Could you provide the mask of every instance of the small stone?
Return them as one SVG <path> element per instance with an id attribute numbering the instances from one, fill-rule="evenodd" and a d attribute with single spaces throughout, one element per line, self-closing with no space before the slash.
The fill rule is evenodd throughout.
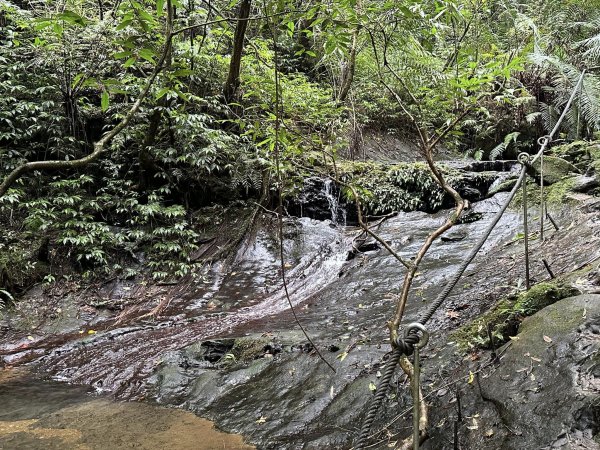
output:
<path id="1" fill-rule="evenodd" d="M 578 192 L 583 193 L 587 192 L 599 186 L 600 184 L 596 176 L 588 176 L 582 175 L 574 178 L 572 187 L 571 188 L 574 192 Z"/>
<path id="2" fill-rule="evenodd" d="M 441 237 L 441 241 L 446 242 L 455 242 L 460 241 L 466 238 L 468 232 L 464 231 L 452 231 L 450 232 L 445 234 Z"/>

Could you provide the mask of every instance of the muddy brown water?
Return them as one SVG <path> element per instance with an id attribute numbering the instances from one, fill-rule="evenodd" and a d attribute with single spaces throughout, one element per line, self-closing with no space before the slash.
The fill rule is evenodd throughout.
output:
<path id="1" fill-rule="evenodd" d="M 182 410 L 170 409 L 148 403 L 130 402 L 116 402 L 106 397 L 95 395 L 87 388 L 72 386 L 62 383 L 36 380 L 23 370 L 2 370 L 0 376 L 0 450 L 58 450 L 73 449 L 77 450 L 138 449 L 249 450 L 255 448 L 244 443 L 242 437 L 221 432 L 209 421 Z"/>

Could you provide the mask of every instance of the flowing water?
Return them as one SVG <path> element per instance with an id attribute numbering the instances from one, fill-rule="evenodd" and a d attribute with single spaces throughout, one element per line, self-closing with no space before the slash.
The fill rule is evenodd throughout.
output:
<path id="1" fill-rule="evenodd" d="M 220 419 L 229 430 L 255 433 L 247 424 L 261 425 L 257 435 L 278 439 L 301 431 L 301 424 L 317 418 L 332 408 L 333 392 L 353 392 L 351 384 L 365 367 L 365 354 L 350 354 L 346 360 L 326 355 L 338 367 L 343 366 L 346 377 L 332 383 L 323 366 L 314 367 L 313 358 L 290 347 L 274 369 L 265 358 L 241 372 L 218 382 L 216 371 L 208 364 L 183 365 L 182 354 L 199 342 L 223 337 L 268 334 L 303 342 L 288 302 L 294 304 L 300 319 L 319 346 L 335 352 L 346 347 L 374 346 L 366 362 L 379 360 L 387 332 L 384 325 L 389 316 L 405 269 L 384 250 L 373 244 L 365 254 L 352 249 L 359 229 L 334 225 L 344 219 L 330 190 L 331 221 L 318 221 L 306 218 L 290 220 L 285 224 L 285 263 L 289 300 L 283 291 L 275 227 L 266 223 L 240 250 L 232 267 L 215 266 L 204 278 L 182 292 L 167 293 L 159 313 L 152 315 L 142 308 L 136 316 L 100 314 L 89 320 L 80 314 L 61 327 L 40 328 L 30 335 L 22 333 L 0 345 L 3 364 L 17 366 L 30 361 L 54 379 L 92 386 L 96 393 L 110 392 L 124 399 L 155 398 L 166 404 L 182 407 Z M 53 383 L 26 381 L 6 381 L 1 387 L 0 402 L 16 405 L 23 401 L 27 413 L 20 414 L 17 407 L 0 418 L 0 445 L 8 439 L 24 448 L 40 439 L 67 440 L 73 448 L 97 448 L 85 429 L 114 419 L 117 410 L 134 426 L 153 429 L 151 417 L 174 417 L 152 436 L 124 434 L 123 440 L 141 439 L 147 446 L 185 433 L 179 427 L 194 426 L 194 419 L 148 405 L 111 403 L 108 399 L 90 397 L 86 390 Z M 507 194 L 501 194 L 474 204 L 474 211 L 482 214 L 479 221 L 454 227 L 448 237 L 434 243 L 416 279 L 407 311 L 407 320 L 415 319 L 422 308 L 432 301 L 499 208 Z M 402 213 L 382 223 L 377 232 L 406 259 L 414 255 L 427 235 L 447 218 L 449 210 L 433 214 L 420 212 Z M 509 211 L 503 218 L 482 253 L 513 237 L 521 226 L 516 214 Z M 282 402 L 293 405 L 276 420 L 269 411 Z M 452 297 L 448 304 L 457 309 L 465 307 L 460 297 Z M 434 318 L 434 326 L 447 318 L 442 313 Z M 77 417 L 86 413 L 92 419 L 79 423 Z M 57 412 L 41 400 L 46 396 Z M 275 401 L 273 385 L 281 388 Z M 198 385 L 200 379 L 213 384 Z M 485 255 L 477 260 L 485 265 Z M 65 434 L 54 431 L 61 426 Z M 116 285 L 110 293 L 120 292 Z M 290 377 L 297 379 L 288 387 Z M 93 333 L 83 331 L 93 326 Z M 176 448 L 186 448 L 184 441 Z"/>

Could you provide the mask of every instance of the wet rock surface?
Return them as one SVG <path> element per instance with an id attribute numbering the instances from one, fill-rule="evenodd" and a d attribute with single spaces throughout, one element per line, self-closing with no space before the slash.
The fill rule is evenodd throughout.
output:
<path id="1" fill-rule="evenodd" d="M 504 354 L 498 365 L 480 385 L 481 399 L 492 404 L 500 419 L 499 428 L 505 428 L 488 439 L 492 447 L 502 449 L 533 448 L 547 449 L 556 448 L 583 448 L 594 443 L 596 449 L 600 444 L 600 403 L 600 295 L 582 295 L 561 300 L 524 321 L 516 338 Z"/>
<path id="2" fill-rule="evenodd" d="M 599 186 L 600 182 L 598 179 L 598 175 L 594 175 L 587 176 L 589 175 L 581 175 L 575 178 L 573 182 L 573 185 L 571 189 L 575 192 L 586 192 Z"/>
<path id="3" fill-rule="evenodd" d="M 356 434 L 389 347 L 385 325 L 402 281 L 403 268 L 379 246 L 352 246 L 358 230 L 307 219 L 286 222 L 285 262 L 291 300 L 299 318 L 327 360 L 338 370 L 335 375 L 321 362 L 297 326 L 282 289 L 275 228 L 266 218 L 262 228 L 240 251 L 233 266 L 215 266 L 194 283 L 175 287 L 143 287 L 130 281 L 112 283 L 82 295 L 75 286 L 68 295 L 37 290 L 32 307 L 4 318 L 5 332 L 0 342 L 1 361 L 5 366 L 29 363 L 57 379 L 90 385 L 124 399 L 156 399 L 163 404 L 185 408 L 212 419 L 225 430 L 241 433 L 260 448 L 350 448 Z M 523 245 L 515 237 L 522 227 L 519 213 L 509 210 L 456 290 L 428 324 L 434 335 L 423 355 L 423 381 L 431 412 L 431 437 L 423 449 L 452 449 L 459 391 L 462 418 L 458 428 L 462 448 L 522 448 L 512 434 L 519 419 L 507 422 L 495 403 L 508 402 L 509 389 L 488 390 L 488 379 L 510 360 L 504 375 L 521 376 L 522 361 L 511 353 L 518 340 L 503 350 L 499 365 L 489 363 L 489 353 L 475 352 L 465 358 L 447 333 L 483 313 L 500 298 L 523 289 Z M 548 275 L 540 260 L 548 259 L 557 276 L 595 264 L 590 274 L 596 273 L 600 233 L 597 213 L 573 217 L 571 211 L 552 213 L 562 230 L 548 233 L 546 242 L 531 241 L 532 282 L 545 280 Z M 506 193 L 473 204 L 478 220 L 458 225 L 452 231 L 464 236 L 461 240 L 435 242 L 416 279 L 405 320 L 412 321 L 434 299 L 499 208 Z M 384 222 L 378 229 L 385 241 L 406 258 L 412 257 L 430 231 L 443 222 L 450 211 L 431 214 L 420 212 L 402 213 Z M 410 435 L 410 399 L 403 376 L 396 376 L 373 431 L 373 448 L 384 448 Z M 590 410 L 576 396 L 577 410 L 557 409 L 544 404 L 545 396 L 527 392 L 542 408 L 558 412 L 545 420 L 557 431 L 538 445 L 554 445 L 564 438 L 594 439 L 594 427 L 574 424 L 591 421 Z M 586 273 L 573 280 L 585 293 L 595 288 L 595 277 Z M 89 307 L 92 296 L 119 303 L 119 309 Z M 36 318 L 36 304 L 57 317 Z M 532 229 L 537 226 L 535 207 L 530 210 Z M 529 365 L 541 363 L 524 356 Z M 561 340 L 544 332 L 555 344 Z M 526 404 L 514 414 L 525 414 Z"/>

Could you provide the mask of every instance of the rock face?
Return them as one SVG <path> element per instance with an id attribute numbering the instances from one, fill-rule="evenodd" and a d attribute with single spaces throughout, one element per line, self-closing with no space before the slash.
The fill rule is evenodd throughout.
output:
<path id="1" fill-rule="evenodd" d="M 600 295 L 582 295 L 562 300 L 546 308 L 524 321 L 517 339 L 512 341 L 497 368 L 479 386 L 481 397 L 480 408 L 494 409 L 500 423 L 482 418 L 478 426 L 484 431 L 482 440 L 474 439 L 466 448 L 474 448 L 519 449 L 598 449 L 600 445 Z"/>
<path id="2" fill-rule="evenodd" d="M 599 186 L 600 184 L 597 175 L 590 176 L 583 175 L 576 177 L 573 181 L 572 191 L 576 192 L 580 192 L 582 193 L 587 192 Z"/>
<path id="3" fill-rule="evenodd" d="M 580 173 L 579 169 L 569 162 L 559 157 L 548 156 L 544 156 L 543 176 L 545 184 L 550 185 L 558 182 L 571 173 L 579 174 Z M 532 166 L 533 175 L 539 180 L 541 177 L 541 162 L 539 158 Z"/>
<path id="4" fill-rule="evenodd" d="M 335 224 L 346 225 L 347 219 L 357 220 L 354 205 L 349 205 L 347 201 L 341 193 L 339 187 L 330 180 L 316 177 L 312 177 L 304 180 L 304 185 L 300 194 L 288 201 L 287 205 L 287 209 L 290 214 L 299 217 L 308 217 L 318 220 L 329 220 Z M 347 217 L 349 211 L 351 218 Z"/>

